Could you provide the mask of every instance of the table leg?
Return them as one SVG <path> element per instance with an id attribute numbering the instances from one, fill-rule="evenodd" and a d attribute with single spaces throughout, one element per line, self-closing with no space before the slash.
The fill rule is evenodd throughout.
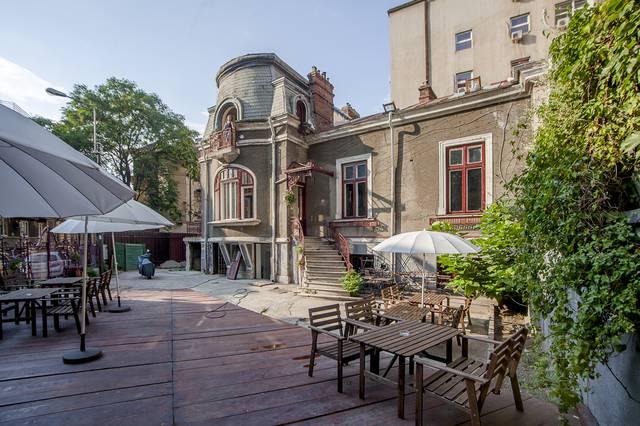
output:
<path id="1" fill-rule="evenodd" d="M 42 321 L 43 337 L 48 337 L 48 333 L 47 316 L 46 300 L 42 300 L 41 304 L 42 312 Z"/>
<path id="2" fill-rule="evenodd" d="M 360 342 L 360 354 L 359 377 L 359 398 L 365 400 L 365 344 Z"/>
<path id="3" fill-rule="evenodd" d="M 413 357 L 412 355 L 409 359 L 409 375 L 413 375 L 414 373 L 414 366 Z"/>
<path id="4" fill-rule="evenodd" d="M 452 362 L 452 340 L 454 339 L 450 338 L 452 339 L 447 340 L 446 345 L 446 363 L 448 364 Z"/>
<path id="5" fill-rule="evenodd" d="M 28 306 L 29 311 L 30 309 L 31 326 L 32 332 L 32 336 L 37 336 L 36 323 L 36 308 L 35 301 L 32 300 L 27 302 Z"/>
<path id="6" fill-rule="evenodd" d="M 399 356 L 398 359 L 399 360 L 398 367 L 398 401 L 397 412 L 399 418 L 404 419 L 404 407 L 405 385 L 405 356 Z"/>
<path id="7" fill-rule="evenodd" d="M 372 352 L 371 356 L 370 367 L 370 371 L 374 374 L 378 375 L 379 373 L 379 367 L 380 353 L 377 349 Z"/>

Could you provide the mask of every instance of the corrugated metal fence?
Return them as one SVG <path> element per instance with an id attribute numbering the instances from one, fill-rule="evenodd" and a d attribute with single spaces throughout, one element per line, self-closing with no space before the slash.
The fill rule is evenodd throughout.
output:
<path id="1" fill-rule="evenodd" d="M 135 244 L 142 244 L 151 251 L 153 262 L 157 265 L 168 260 L 172 260 L 181 262 L 186 260 L 186 252 L 183 238 L 190 235 L 185 233 L 169 233 L 152 230 L 150 231 L 141 231 L 122 233 L 117 233 L 115 236 L 116 243 Z M 111 238 L 105 237 L 105 241 L 109 246 L 109 253 L 112 253 Z"/>

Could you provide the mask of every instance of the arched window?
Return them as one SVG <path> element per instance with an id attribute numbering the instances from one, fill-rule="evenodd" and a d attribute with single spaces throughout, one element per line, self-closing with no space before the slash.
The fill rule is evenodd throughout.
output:
<path id="1" fill-rule="evenodd" d="M 238 117 L 237 109 L 232 105 L 231 105 L 223 111 L 221 116 L 222 118 L 221 123 L 221 127 L 224 128 L 227 122 L 229 117 L 231 118 L 231 122 L 234 123 L 237 121 L 237 115 Z"/>
<path id="2" fill-rule="evenodd" d="M 306 107 L 303 101 L 299 99 L 296 103 L 296 116 L 299 120 L 301 124 L 306 122 L 307 120 L 307 116 Z"/>
<path id="3" fill-rule="evenodd" d="M 220 170 L 215 177 L 215 216 L 216 220 L 231 220 L 250 219 L 255 217 L 254 198 L 254 181 L 253 177 L 248 171 L 238 167 L 227 167 Z"/>

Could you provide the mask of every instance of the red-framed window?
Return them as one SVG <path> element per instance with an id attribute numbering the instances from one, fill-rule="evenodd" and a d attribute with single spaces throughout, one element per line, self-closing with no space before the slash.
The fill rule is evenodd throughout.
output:
<path id="1" fill-rule="evenodd" d="M 367 161 L 360 161 L 358 162 L 344 164 L 342 167 L 342 218 L 359 218 L 366 217 L 368 209 L 367 202 L 368 185 L 367 172 Z"/>
<path id="2" fill-rule="evenodd" d="M 219 171 L 215 178 L 215 182 L 214 195 L 216 204 L 215 215 L 216 220 L 220 220 L 247 219 L 254 218 L 254 181 L 252 175 L 245 170 L 235 167 L 228 167 Z"/>
<path id="3" fill-rule="evenodd" d="M 483 143 L 472 143 L 472 144 L 456 146 L 447 148 L 446 152 L 447 206 L 447 212 L 452 214 L 477 213 L 482 211 L 485 206 L 485 148 Z"/>

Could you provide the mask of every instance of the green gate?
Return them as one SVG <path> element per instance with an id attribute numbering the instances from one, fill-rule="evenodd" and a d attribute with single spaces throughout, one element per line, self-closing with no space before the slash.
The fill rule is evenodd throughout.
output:
<path id="1" fill-rule="evenodd" d="M 137 269 L 137 257 L 145 253 L 147 247 L 143 244 L 138 244 L 122 243 L 116 242 L 116 256 L 119 268 L 124 271 Z"/>

